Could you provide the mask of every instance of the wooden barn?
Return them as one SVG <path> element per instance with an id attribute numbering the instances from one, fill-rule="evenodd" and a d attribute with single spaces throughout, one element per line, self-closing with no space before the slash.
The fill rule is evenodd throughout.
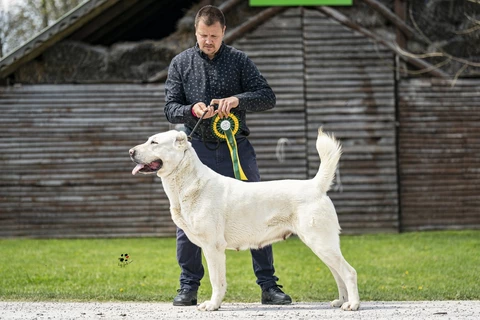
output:
<path id="1" fill-rule="evenodd" d="M 267 112 L 248 114 L 248 121 L 263 180 L 313 178 L 320 163 L 314 145 L 318 127 L 335 134 L 344 150 L 335 184 L 329 194 L 336 206 L 343 233 L 397 232 L 418 230 L 480 228 L 480 78 L 457 78 L 455 84 L 433 72 L 422 77 L 404 75 L 396 71 L 400 61 L 395 47 L 354 23 L 335 9 L 311 7 L 283 7 L 249 8 L 247 0 L 214 1 L 90 0 L 66 15 L 55 24 L 0 61 L 0 193 L 0 237 L 25 237 L 48 238 L 173 236 L 176 230 L 170 218 L 168 201 L 157 176 L 133 176 L 128 150 L 153 134 L 173 128 L 163 114 L 165 71 L 171 58 L 194 42 L 192 13 L 202 4 L 211 3 L 221 6 L 227 16 L 226 42 L 246 52 L 257 65 L 277 95 L 277 107 Z M 418 60 L 405 61 L 420 68 Z M 392 35 L 396 28 L 381 30 Z"/>

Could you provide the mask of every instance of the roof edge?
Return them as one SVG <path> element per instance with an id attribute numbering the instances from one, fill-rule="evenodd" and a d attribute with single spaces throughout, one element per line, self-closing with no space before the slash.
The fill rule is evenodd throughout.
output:
<path id="1" fill-rule="evenodd" d="M 15 71 L 23 64 L 34 59 L 50 47 L 63 39 L 75 31 L 110 7 L 122 0 L 89 0 L 73 9 L 58 20 L 52 25 L 46 28 L 27 42 L 13 51 L 2 59 L 0 61 L 0 78 L 5 78 Z"/>

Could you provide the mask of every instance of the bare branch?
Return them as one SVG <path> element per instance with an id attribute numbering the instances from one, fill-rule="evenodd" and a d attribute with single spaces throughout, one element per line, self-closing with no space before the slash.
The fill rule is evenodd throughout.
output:
<path id="1" fill-rule="evenodd" d="M 446 52 L 437 46 L 424 34 L 414 18 L 412 10 L 412 6 L 410 6 L 409 9 L 409 15 L 412 22 L 412 23 L 419 34 L 424 38 L 427 43 L 437 50 L 444 56 L 454 61 L 460 62 L 460 63 L 475 67 L 480 67 L 480 63 L 473 62 L 469 60 L 459 57 L 454 56 Z M 478 1 L 480 4 L 480 0 L 475 0 Z"/>
<path id="2" fill-rule="evenodd" d="M 450 77 L 448 74 L 432 65 L 426 61 L 417 58 L 409 55 L 401 54 L 405 50 L 400 51 L 396 49 L 398 49 L 398 45 L 384 39 L 376 34 L 357 24 L 352 21 L 338 11 L 332 8 L 327 6 L 321 7 L 315 7 L 315 9 L 323 13 L 329 17 L 354 30 L 374 40 L 374 41 L 383 45 L 397 54 L 399 54 L 403 59 L 417 67 L 423 72 L 427 72 L 437 77 L 446 79 Z"/>
<path id="3" fill-rule="evenodd" d="M 477 26 L 471 27 L 471 28 L 459 31 L 455 31 L 455 34 L 462 35 L 466 34 L 471 33 L 480 29 L 480 25 L 475 25 Z"/>
<path id="4" fill-rule="evenodd" d="M 426 68 L 419 70 L 415 70 L 403 69 L 404 72 L 412 75 L 416 75 L 428 73 L 435 69 L 438 69 L 450 63 L 451 61 L 451 59 L 445 59 L 445 60 L 441 62 Z"/>
<path id="5" fill-rule="evenodd" d="M 445 57 L 445 54 L 441 52 L 436 52 L 420 54 L 414 54 L 406 51 L 401 48 L 400 46 L 396 45 L 396 49 L 403 55 L 409 57 L 415 58 L 418 59 L 422 59 L 436 57 Z"/>
<path id="6" fill-rule="evenodd" d="M 469 21 L 473 22 L 474 26 L 470 28 L 463 30 L 459 31 L 455 31 L 456 34 L 461 35 L 462 35 L 474 32 L 480 29 L 480 21 L 475 19 L 472 17 L 466 14 L 465 15 Z"/>
<path id="7" fill-rule="evenodd" d="M 465 63 L 462 67 L 462 68 L 459 69 L 455 75 L 455 76 L 451 84 L 451 87 L 454 87 L 459 77 L 469 66 L 466 64 Z"/>
<path id="8" fill-rule="evenodd" d="M 420 37 L 416 34 L 414 29 L 409 26 L 400 18 L 386 6 L 380 2 L 376 0 L 361 0 L 369 6 L 378 12 L 390 21 L 398 28 L 409 38 L 414 38 L 416 39 Z"/>

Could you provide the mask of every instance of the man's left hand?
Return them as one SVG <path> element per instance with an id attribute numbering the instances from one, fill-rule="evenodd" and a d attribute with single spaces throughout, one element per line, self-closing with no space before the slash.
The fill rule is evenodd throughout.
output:
<path id="1" fill-rule="evenodd" d="M 210 105 L 218 104 L 218 108 L 215 112 L 222 118 L 228 117 L 232 109 L 238 107 L 239 103 L 239 99 L 233 96 L 231 97 L 220 99 L 212 99 L 210 103 Z"/>

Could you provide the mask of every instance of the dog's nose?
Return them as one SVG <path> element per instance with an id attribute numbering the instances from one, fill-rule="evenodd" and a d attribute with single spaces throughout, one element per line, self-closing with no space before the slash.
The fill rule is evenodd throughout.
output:
<path id="1" fill-rule="evenodd" d="M 135 151 L 133 148 L 129 150 L 130 157 L 131 155 L 133 157 L 135 155 Z"/>

